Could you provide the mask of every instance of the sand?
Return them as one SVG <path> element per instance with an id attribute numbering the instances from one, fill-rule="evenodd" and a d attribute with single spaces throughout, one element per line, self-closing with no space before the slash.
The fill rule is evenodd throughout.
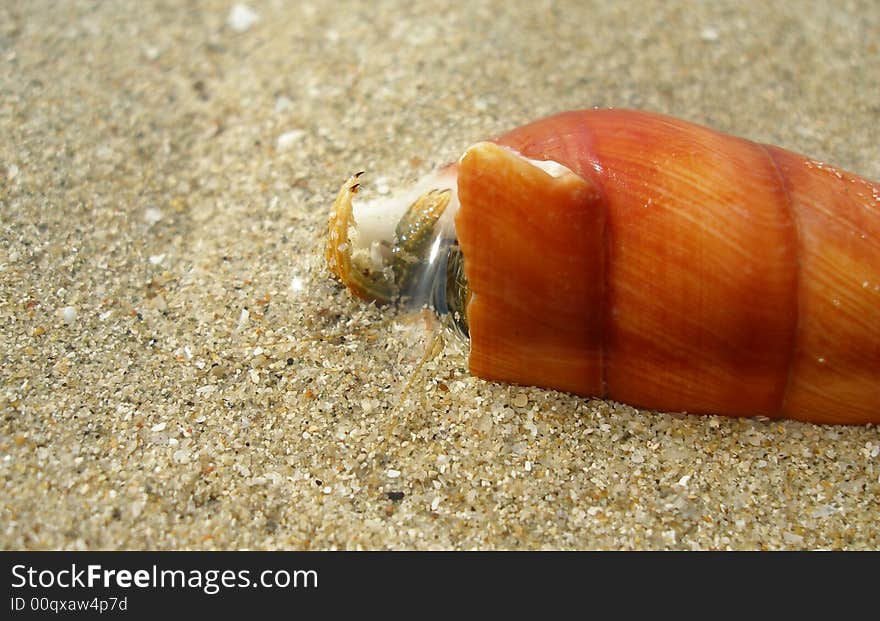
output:
<path id="1" fill-rule="evenodd" d="M 257 2 L 127 3 L 33 0 L 0 4 L 0 547 L 8 549 L 545 549 L 771 549 L 880 548 L 880 434 L 876 427 L 832 427 L 790 422 L 663 414 L 544 390 L 489 383 L 467 375 L 465 348 L 450 340 L 441 354 L 416 369 L 432 338 L 422 317 L 362 306 L 327 274 L 318 252 L 332 197 L 349 174 L 365 169 L 365 193 L 395 192 L 471 143 L 545 114 L 576 107 L 613 106 L 652 109 L 808 154 L 871 178 L 879 178 L 880 5 L 875 2 L 597 2 L 339 3 Z"/>

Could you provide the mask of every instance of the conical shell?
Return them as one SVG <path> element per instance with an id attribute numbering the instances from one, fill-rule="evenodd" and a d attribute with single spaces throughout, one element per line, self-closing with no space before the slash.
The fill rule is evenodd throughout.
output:
<path id="1" fill-rule="evenodd" d="M 664 116 L 628 111 L 570 112 L 519 128 L 495 141 L 513 151 L 482 143 L 468 150 L 459 165 L 460 208 L 456 223 L 473 297 L 467 313 L 472 337 L 470 371 L 483 377 L 610 398 L 645 408 L 738 415 L 786 416 L 821 422 L 880 422 L 880 190 L 876 184 L 774 147 L 768 147 Z M 558 162 L 575 173 L 553 178 L 517 155 Z"/>

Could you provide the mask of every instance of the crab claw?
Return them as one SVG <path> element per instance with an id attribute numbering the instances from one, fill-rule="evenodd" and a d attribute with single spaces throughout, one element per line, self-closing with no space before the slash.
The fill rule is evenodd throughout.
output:
<path id="1" fill-rule="evenodd" d="M 343 184 L 336 197 L 329 220 L 325 249 L 325 258 L 329 269 L 355 296 L 364 300 L 387 303 L 403 301 L 417 305 L 427 302 L 421 283 L 427 266 L 432 260 L 431 249 L 444 234 L 438 224 L 450 204 L 454 176 L 431 176 L 400 195 L 353 206 L 353 198 L 360 188 L 359 179 L 363 173 L 356 173 Z M 452 209 L 446 221 L 451 222 Z"/>

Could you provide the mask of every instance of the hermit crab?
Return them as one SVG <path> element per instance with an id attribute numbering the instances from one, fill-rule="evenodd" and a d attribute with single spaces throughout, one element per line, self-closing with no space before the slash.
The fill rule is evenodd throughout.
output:
<path id="1" fill-rule="evenodd" d="M 821 423 L 880 423 L 880 185 L 820 161 L 659 114 L 626 110 L 585 110 L 559 114 L 522 126 L 500 137 L 469 146 L 457 162 L 440 169 L 389 201 L 357 203 L 358 174 L 347 181 L 337 195 L 330 219 L 325 254 L 329 268 L 358 298 L 431 307 L 469 346 L 469 371 L 480 378 L 554 389 L 655 410 L 796 419 Z"/>

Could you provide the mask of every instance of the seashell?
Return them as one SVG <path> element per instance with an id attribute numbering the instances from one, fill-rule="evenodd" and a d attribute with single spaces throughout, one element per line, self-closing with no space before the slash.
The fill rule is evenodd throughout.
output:
<path id="1" fill-rule="evenodd" d="M 485 379 L 556 389 L 584 396 L 607 398 L 648 409 L 742 416 L 782 417 L 822 423 L 880 423 L 880 184 L 774 146 L 759 144 L 666 116 L 627 110 L 588 110 L 560 114 L 520 127 L 496 139 L 470 146 L 455 165 L 445 167 L 390 203 L 352 204 L 354 179 L 344 186 L 334 206 L 326 255 L 332 271 L 357 294 L 367 299 L 433 306 L 461 336 L 470 339 L 469 370 Z M 400 234 L 400 221 L 419 231 L 417 243 Z M 385 217 L 385 227 L 371 225 Z"/>

